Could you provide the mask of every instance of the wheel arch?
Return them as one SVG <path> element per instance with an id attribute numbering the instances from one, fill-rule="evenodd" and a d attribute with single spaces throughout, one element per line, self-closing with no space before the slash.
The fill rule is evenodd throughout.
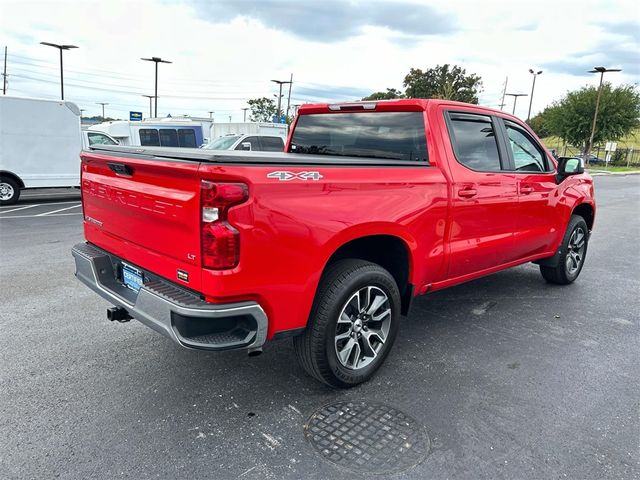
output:
<path id="1" fill-rule="evenodd" d="M 588 227 L 589 231 L 591 231 L 593 227 L 595 214 L 594 207 L 589 203 L 581 203 L 574 207 L 572 211 L 572 215 L 577 215 L 583 217 Z"/>
<path id="2" fill-rule="evenodd" d="M 397 283 L 401 298 L 401 313 L 407 316 L 413 295 L 414 286 L 411 282 L 412 268 L 411 246 L 401 237 L 391 234 L 371 234 L 353 238 L 344 242 L 336 248 L 325 263 L 322 274 L 323 275 L 329 266 L 340 259 L 354 258 L 372 262 L 386 269 L 393 277 Z"/>
<path id="3" fill-rule="evenodd" d="M 25 185 L 21 178 L 16 174 L 12 172 L 5 170 L 0 170 L 0 177 L 8 177 L 14 180 L 22 190 L 23 189 L 25 188 Z"/>

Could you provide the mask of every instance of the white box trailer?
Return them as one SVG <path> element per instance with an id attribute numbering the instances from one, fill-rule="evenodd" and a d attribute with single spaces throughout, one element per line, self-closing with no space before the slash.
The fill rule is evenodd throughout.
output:
<path id="1" fill-rule="evenodd" d="M 284 124 L 261 122 L 232 122 L 228 123 L 211 123 L 210 137 L 211 141 L 223 136 L 232 135 L 264 135 L 281 137 L 285 142 L 288 134 L 288 125 Z"/>
<path id="2" fill-rule="evenodd" d="M 21 189 L 49 187 L 78 187 L 80 178 L 80 152 L 88 138 L 81 130 L 80 109 L 73 102 L 4 96 L 0 96 L 0 205 L 12 204 L 18 201 Z"/>

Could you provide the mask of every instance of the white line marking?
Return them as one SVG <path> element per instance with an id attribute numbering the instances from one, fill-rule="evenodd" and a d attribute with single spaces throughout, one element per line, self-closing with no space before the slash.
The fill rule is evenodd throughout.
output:
<path id="1" fill-rule="evenodd" d="M 69 192 L 67 193 L 53 193 L 33 194 L 23 194 L 22 193 L 21 198 L 27 198 L 43 196 L 72 196 L 79 195 L 79 193 L 77 192 Z"/>
<path id="2" fill-rule="evenodd" d="M 81 205 L 79 204 L 77 205 L 75 205 L 68 207 L 63 208 L 49 212 L 47 212 L 35 215 L 36 216 L 46 216 L 60 212 L 67 210 L 68 210 L 79 207 Z"/>
<path id="3" fill-rule="evenodd" d="M 41 205 L 52 205 L 65 204 L 76 203 L 80 204 L 79 200 L 74 200 L 74 201 L 54 202 L 48 202 L 40 204 Z M 4 207 L 0 207 L 0 209 L 12 208 L 15 206 L 2 206 Z"/>
<path id="4" fill-rule="evenodd" d="M 17 208 L 12 208 L 14 209 L 0 211 L 0 214 L 13 212 L 15 211 L 22 210 L 26 209 L 40 206 L 40 204 L 33 204 L 35 205 L 30 205 L 24 206 Z"/>
<path id="5" fill-rule="evenodd" d="M 67 216 L 78 215 L 82 215 L 82 212 L 79 212 L 75 213 L 63 213 L 50 215 L 43 217 L 42 217 L 38 215 L 25 215 L 5 216 L 7 217 L 0 216 L 0 219 L 11 218 L 45 218 L 52 217 Z"/>

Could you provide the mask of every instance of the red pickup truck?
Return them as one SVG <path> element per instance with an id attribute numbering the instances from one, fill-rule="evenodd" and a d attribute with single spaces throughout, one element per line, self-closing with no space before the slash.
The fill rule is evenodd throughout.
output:
<path id="1" fill-rule="evenodd" d="M 399 328 L 401 315 L 407 315 L 412 298 L 527 262 L 538 262 L 544 280 L 559 284 L 573 283 L 582 269 L 595 213 L 593 183 L 577 158 L 557 163 L 531 130 L 518 119 L 503 112 L 477 106 L 441 100 L 410 99 L 389 101 L 301 106 L 283 153 L 96 146 L 82 153 L 81 180 L 85 242 L 73 247 L 77 278 L 114 305 L 107 312 L 110 320 L 136 319 L 187 348 L 206 350 L 246 349 L 256 355 L 267 340 L 292 337 L 299 361 L 308 373 L 331 386 L 348 387 L 369 379 L 388 355 Z"/>

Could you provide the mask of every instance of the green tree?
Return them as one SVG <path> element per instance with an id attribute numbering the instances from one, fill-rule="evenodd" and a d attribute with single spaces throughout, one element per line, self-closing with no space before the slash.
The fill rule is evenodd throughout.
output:
<path id="1" fill-rule="evenodd" d="M 263 98 L 252 99 L 247 102 L 251 111 L 251 121 L 256 122 L 271 122 L 273 117 L 277 112 L 277 108 L 275 102 L 267 97 L 261 97 Z"/>
<path id="2" fill-rule="evenodd" d="M 482 84 L 481 77 L 474 74 L 467 74 L 465 69 L 455 65 L 444 64 L 428 69 L 424 72 L 420 69 L 411 68 L 410 72 L 405 76 L 403 84 L 406 87 L 405 94 L 407 98 L 435 98 L 452 100 L 475 104 L 478 104 L 478 95 L 482 90 Z"/>
<path id="3" fill-rule="evenodd" d="M 394 88 L 387 88 L 385 92 L 375 92 L 370 95 L 361 99 L 364 101 L 369 100 L 386 100 L 393 99 L 404 98 L 404 94 L 398 90 Z"/>
<path id="4" fill-rule="evenodd" d="M 550 134 L 558 136 L 570 144 L 580 146 L 586 152 L 590 151 L 592 146 L 589 142 L 597 97 L 597 87 L 589 86 L 569 93 L 563 98 L 542 112 L 543 124 Z M 640 94 L 634 85 L 623 85 L 613 88 L 608 82 L 602 85 L 602 91 L 596 127 L 593 139 L 594 144 L 618 140 L 640 125 Z"/>

